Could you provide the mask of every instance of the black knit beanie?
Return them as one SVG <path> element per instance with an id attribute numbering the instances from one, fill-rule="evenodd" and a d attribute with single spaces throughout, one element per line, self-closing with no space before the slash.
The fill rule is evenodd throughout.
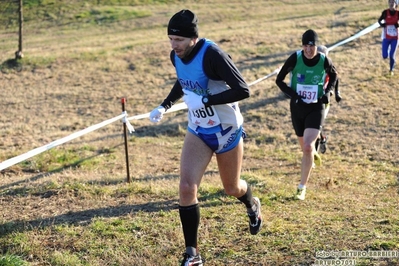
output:
<path id="1" fill-rule="evenodd" d="M 318 40 L 318 36 L 316 32 L 314 30 L 308 29 L 302 36 L 302 45 L 317 45 Z"/>
<path id="2" fill-rule="evenodd" d="M 174 35 L 191 38 L 196 37 L 198 37 L 198 25 L 197 27 L 198 20 L 195 14 L 189 10 L 185 9 L 187 10 L 182 10 L 177 13 L 173 15 L 168 24 L 167 30 L 167 34 L 170 35 Z"/>

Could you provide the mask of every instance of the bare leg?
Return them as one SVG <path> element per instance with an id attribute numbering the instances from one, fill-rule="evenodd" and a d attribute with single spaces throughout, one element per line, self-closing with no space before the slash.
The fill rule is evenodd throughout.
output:
<path id="1" fill-rule="evenodd" d="M 241 140 L 239 144 L 233 149 L 225 153 L 219 154 L 216 155 L 218 165 L 221 179 L 225 190 L 226 194 L 239 198 L 245 194 L 247 190 L 247 183 L 240 178 L 241 172 L 243 153 L 243 140 Z"/>
<path id="2" fill-rule="evenodd" d="M 302 137 L 298 137 L 298 138 L 303 154 L 301 166 L 301 179 L 300 184 L 304 186 L 306 186 L 307 183 L 312 169 L 312 166 L 314 162 L 315 146 L 315 142 L 319 134 L 319 129 L 307 128 L 304 132 L 304 136 Z"/>
<path id="3" fill-rule="evenodd" d="M 213 151 L 200 139 L 196 136 L 188 132 L 185 138 L 181 156 L 180 177 L 179 195 L 180 203 L 179 201 L 180 206 L 189 206 L 198 203 L 197 195 L 198 187 L 199 187 L 204 173 L 213 155 Z"/>

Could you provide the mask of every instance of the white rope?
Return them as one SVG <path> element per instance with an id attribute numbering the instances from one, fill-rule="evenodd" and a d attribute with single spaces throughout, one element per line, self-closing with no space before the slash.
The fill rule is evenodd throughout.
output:
<path id="1" fill-rule="evenodd" d="M 377 22 L 373 24 L 357 33 L 350 37 L 331 46 L 332 47 L 327 48 L 327 51 L 329 51 L 348 42 L 349 42 L 362 36 L 380 27 L 379 23 Z"/>
<path id="2" fill-rule="evenodd" d="M 260 82 L 273 76 L 278 74 L 281 68 L 282 67 L 280 67 L 276 69 L 271 73 L 267 75 L 252 82 L 247 85 L 252 86 Z"/>
<path id="3" fill-rule="evenodd" d="M 67 142 L 71 140 L 98 129 L 114 122 L 126 116 L 127 114 L 123 113 L 118 116 L 94 125 L 65 137 L 54 141 L 48 144 L 32 150 L 28 152 L 12 158 L 7 160 L 0 163 L 0 171 L 13 165 L 23 161 L 29 158 L 55 147 Z"/>
<path id="4" fill-rule="evenodd" d="M 169 109 L 164 113 L 169 113 L 184 109 L 188 108 L 187 107 L 187 106 L 184 102 L 173 105 L 170 109 Z M 150 116 L 150 112 L 142 114 L 133 116 L 132 117 L 128 117 L 127 120 L 137 120 L 147 118 Z"/>

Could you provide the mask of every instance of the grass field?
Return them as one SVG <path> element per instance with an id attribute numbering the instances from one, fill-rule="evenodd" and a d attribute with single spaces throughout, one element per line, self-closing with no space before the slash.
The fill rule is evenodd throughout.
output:
<path id="1" fill-rule="evenodd" d="M 127 97 L 126 109 L 129 116 L 145 113 L 159 105 L 168 93 L 176 77 L 169 59 L 170 47 L 166 33 L 167 22 L 174 13 L 188 7 L 198 15 L 200 35 L 216 42 L 231 55 L 248 83 L 263 77 L 282 65 L 291 53 L 301 48 L 301 34 L 309 28 L 316 30 L 323 45 L 330 46 L 374 24 L 387 5 L 386 1 L 303 1 L 297 0 L 271 1 L 105 1 L 26 1 L 23 43 L 23 59 L 16 61 L 13 56 L 18 47 L 17 8 L 15 2 L 4 0 L 0 7 L 0 97 L 0 162 L 31 150 L 121 114 L 120 98 Z M 313 265 L 335 257 L 323 252 L 356 251 L 360 253 L 341 254 L 340 259 L 352 259 L 358 265 L 399 265 L 399 160 L 398 69 L 393 77 L 388 75 L 388 61 L 381 58 L 381 28 L 332 50 L 329 55 L 338 69 L 343 100 L 340 104 L 333 102 L 325 127 L 329 139 L 327 152 L 322 155 L 323 165 L 312 172 L 306 200 L 299 202 L 292 199 L 299 179 L 301 153 L 290 121 L 288 100 L 281 94 L 272 77 L 251 86 L 251 97 L 241 103 L 247 134 L 242 176 L 253 188 L 253 193 L 262 200 L 264 227 L 256 237 L 249 234 L 245 209 L 236 199 L 225 196 L 214 159 L 209 166 L 199 192 L 201 211 L 199 249 L 209 265 Z M 78 266 L 178 265 L 185 247 L 178 212 L 179 157 L 186 126 L 186 111 L 179 111 L 165 116 L 161 123 L 153 124 L 146 119 L 131 121 L 136 130 L 128 139 L 131 183 L 127 183 L 123 130 L 119 121 L 2 170 L 0 176 L 0 266 L 33 265 Z M 370 253 L 385 250 L 392 253 Z"/>

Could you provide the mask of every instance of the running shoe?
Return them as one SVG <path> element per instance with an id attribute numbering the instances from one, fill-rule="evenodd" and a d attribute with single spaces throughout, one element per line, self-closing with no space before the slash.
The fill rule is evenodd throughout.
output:
<path id="1" fill-rule="evenodd" d="M 261 208 L 261 204 L 259 198 L 255 197 L 253 198 L 255 203 L 255 204 L 257 207 L 256 211 L 248 214 L 250 220 L 249 225 L 250 229 L 250 233 L 253 235 L 255 235 L 260 231 L 262 224 Z"/>
<path id="2" fill-rule="evenodd" d="M 322 136 L 324 137 L 320 140 L 319 149 L 322 154 L 324 154 L 326 152 L 327 148 L 326 144 L 327 142 L 327 137 L 325 136 L 326 137 Z"/>
<path id="3" fill-rule="evenodd" d="M 203 266 L 203 264 L 205 261 L 205 259 L 204 261 L 198 253 L 196 256 L 192 256 L 186 253 L 184 253 L 183 256 L 184 257 L 182 261 L 181 266 Z"/>
<path id="4" fill-rule="evenodd" d="M 295 198 L 299 200 L 305 200 L 306 192 L 306 188 L 301 188 L 303 189 L 298 188 L 296 193 Z"/>
<path id="5" fill-rule="evenodd" d="M 314 162 L 316 166 L 321 166 L 322 162 L 320 155 L 319 156 L 318 152 L 315 152 L 314 157 Z"/>

